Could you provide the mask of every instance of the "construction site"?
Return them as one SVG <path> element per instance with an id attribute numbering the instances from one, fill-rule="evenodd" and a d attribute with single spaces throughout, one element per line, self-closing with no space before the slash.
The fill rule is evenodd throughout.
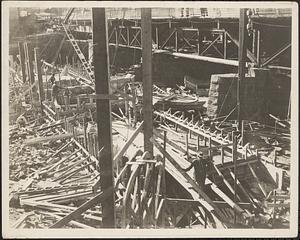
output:
<path id="1" fill-rule="evenodd" d="M 254 228 L 259 229 L 286 229 L 290 228 L 291 98 L 292 9 L 288 8 L 48 8 L 26 8 L 10 7 L 9 12 L 9 226 L 14 229 L 80 228 L 85 229 L 117 228 L 132 229 L 173 229 L 177 228 L 214 229 Z"/>

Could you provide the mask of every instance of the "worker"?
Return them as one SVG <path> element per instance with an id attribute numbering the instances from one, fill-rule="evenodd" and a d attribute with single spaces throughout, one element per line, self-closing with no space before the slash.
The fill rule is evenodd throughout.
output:
<path id="1" fill-rule="evenodd" d="M 21 115 L 17 118 L 16 122 L 19 128 L 24 128 L 26 126 L 27 122 L 27 121 L 23 114 Z"/>
<path id="2" fill-rule="evenodd" d="M 53 72 L 51 76 L 49 79 L 52 85 L 54 84 L 55 80 L 55 74 Z"/>
<path id="3" fill-rule="evenodd" d="M 52 101 L 55 105 L 59 105 L 58 102 L 58 98 L 59 92 L 60 90 L 64 90 L 65 88 L 58 86 L 57 82 L 55 80 L 52 84 Z"/>
<path id="4" fill-rule="evenodd" d="M 65 107 L 66 110 L 70 110 L 70 98 L 71 94 L 68 88 L 66 88 L 63 95 L 64 95 L 64 99 Z"/>
<path id="5" fill-rule="evenodd" d="M 207 175 L 207 161 L 208 161 L 207 157 L 203 156 L 203 152 L 199 152 L 196 159 L 194 159 L 189 167 L 183 170 L 187 172 L 188 171 L 192 169 L 194 166 L 194 176 L 195 180 L 198 184 L 202 190 L 204 190 L 206 177 Z"/>

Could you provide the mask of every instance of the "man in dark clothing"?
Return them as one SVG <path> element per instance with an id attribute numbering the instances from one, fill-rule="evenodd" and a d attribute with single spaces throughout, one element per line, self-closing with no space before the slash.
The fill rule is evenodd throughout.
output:
<path id="1" fill-rule="evenodd" d="M 189 167 L 183 170 L 187 172 L 188 171 L 194 167 L 194 178 L 202 190 L 204 189 L 207 172 L 207 163 L 208 159 L 204 157 L 202 153 L 199 153 L 196 159 L 194 159 Z"/>
<path id="2" fill-rule="evenodd" d="M 50 78 L 51 79 L 49 79 L 52 85 L 54 84 L 55 80 L 55 74 L 53 73 Z"/>
<path id="3" fill-rule="evenodd" d="M 65 90 L 65 88 L 58 86 L 58 85 L 55 81 L 52 86 L 52 101 L 55 105 L 59 105 L 58 102 L 58 97 L 60 90 Z"/>

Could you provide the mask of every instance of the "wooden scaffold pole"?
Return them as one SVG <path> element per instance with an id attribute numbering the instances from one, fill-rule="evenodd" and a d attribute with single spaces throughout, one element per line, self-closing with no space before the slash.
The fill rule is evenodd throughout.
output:
<path id="1" fill-rule="evenodd" d="M 152 101 L 153 103 L 152 94 L 152 63 L 152 42 L 151 9 L 149 8 L 141 8 L 141 16 L 142 38 L 142 58 L 143 80 L 143 105 L 144 127 L 144 151 L 147 151 L 153 155 L 153 145 L 150 140 L 153 134 L 153 122 Z"/>
<path id="2" fill-rule="evenodd" d="M 95 69 L 94 67 L 95 83 L 95 90 L 96 94 L 101 94 L 109 96 L 110 92 L 109 75 L 109 70 L 107 30 L 107 25 L 105 12 L 105 8 L 92 8 L 92 17 L 93 39 L 93 58 Z M 111 107 L 109 98 L 104 99 L 96 99 L 96 109 L 98 133 L 99 148 L 103 148 L 100 160 L 99 158 L 100 174 L 100 178 L 101 180 L 100 185 L 103 192 L 114 186 L 113 167 L 112 139 L 111 116 Z M 102 203 L 102 227 L 107 228 L 115 228 L 115 199 L 113 190 Z"/>
<path id="3" fill-rule="evenodd" d="M 242 106 L 242 94 L 241 89 L 242 89 L 241 85 L 244 80 L 245 76 L 245 71 L 246 57 L 247 55 L 246 50 L 247 30 L 247 25 L 246 27 L 247 21 L 247 17 L 246 13 L 247 9 L 242 9 L 240 10 L 239 31 L 239 47 L 238 58 L 239 62 L 238 71 L 237 94 L 237 113 L 238 127 L 239 131 L 241 128 L 241 124 L 242 116 L 241 112 Z"/>

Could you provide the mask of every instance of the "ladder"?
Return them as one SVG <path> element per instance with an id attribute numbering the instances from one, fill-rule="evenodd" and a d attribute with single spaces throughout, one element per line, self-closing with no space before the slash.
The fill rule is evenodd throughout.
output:
<path id="1" fill-rule="evenodd" d="M 80 60 L 83 65 L 83 67 L 87 73 L 89 77 L 93 84 L 95 82 L 94 73 L 91 66 L 90 65 L 86 60 L 84 55 L 79 47 L 79 46 L 76 41 L 76 40 L 72 34 L 68 26 L 64 24 L 62 24 L 63 27 L 65 31 L 67 36 L 71 43 L 76 53 Z"/>
<path id="2" fill-rule="evenodd" d="M 68 9 L 68 11 L 63 21 L 63 22 L 65 25 L 68 21 L 71 15 L 75 9 L 76 8 L 72 8 Z"/>

